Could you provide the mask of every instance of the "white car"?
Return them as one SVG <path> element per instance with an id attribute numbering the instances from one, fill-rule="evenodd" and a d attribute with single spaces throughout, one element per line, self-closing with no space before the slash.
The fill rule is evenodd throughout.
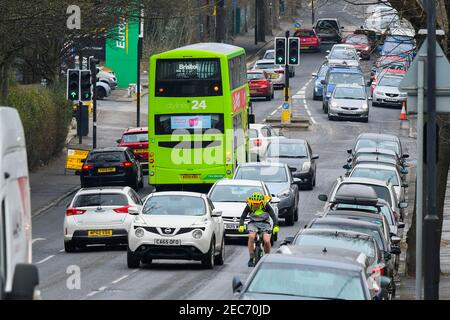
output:
<path id="1" fill-rule="evenodd" d="M 255 64 L 252 69 L 253 70 L 263 70 L 269 73 L 270 78 L 275 88 L 284 88 L 285 82 L 285 68 L 282 66 L 277 64 L 276 65 L 274 60 L 272 59 L 268 59 L 264 60 L 257 60 Z"/>
<path id="2" fill-rule="evenodd" d="M 225 236 L 230 238 L 234 237 L 238 238 L 243 237 L 247 237 L 248 233 L 240 233 L 238 232 L 240 218 L 246 206 L 246 199 L 250 197 L 255 192 L 259 192 L 265 196 L 270 197 L 276 215 L 278 216 L 277 202 L 277 198 L 272 198 L 268 189 L 264 182 L 256 180 L 244 180 L 224 179 L 216 182 L 210 190 L 207 197 L 212 201 L 216 209 L 221 210 L 225 228 Z M 248 217 L 245 221 L 245 225 L 249 222 Z M 276 235 L 274 238 L 276 242 Z"/>
<path id="3" fill-rule="evenodd" d="M 266 124 L 250 124 L 249 132 L 250 152 L 250 161 L 257 161 L 263 158 L 268 146 L 271 141 L 281 139 L 285 139 L 285 137 L 278 134 L 270 125 Z"/>
<path id="4" fill-rule="evenodd" d="M 356 49 L 350 45 L 340 44 L 338 45 L 334 45 L 330 52 L 326 57 L 329 66 L 340 66 L 359 67 L 361 59 L 357 53 Z"/>
<path id="5" fill-rule="evenodd" d="M 375 106 L 398 106 L 396 107 L 402 106 L 402 103 L 407 100 L 407 93 L 399 90 L 399 85 L 403 78 L 404 77 L 384 75 L 378 82 L 374 89 L 373 94 L 373 98 L 372 105 Z"/>
<path id="6" fill-rule="evenodd" d="M 71 202 L 66 211 L 64 222 L 64 246 L 66 252 L 73 252 L 79 247 L 84 247 L 90 244 L 126 244 L 127 242 L 129 229 L 134 217 L 129 214 L 129 208 L 134 207 L 139 208 L 143 205 L 140 198 L 134 190 L 128 187 L 108 187 L 106 188 L 87 188 L 79 190 Z"/>
<path id="7" fill-rule="evenodd" d="M 273 49 L 267 49 L 262 59 L 265 60 L 271 60 L 275 61 L 275 50 Z M 295 67 L 293 66 L 289 66 L 289 76 L 292 77 L 290 78 L 295 77 Z"/>
<path id="8" fill-rule="evenodd" d="M 215 209 L 213 203 L 204 194 L 189 192 L 177 192 L 159 192 L 150 194 L 146 200 L 141 210 L 130 209 L 130 214 L 134 214 L 135 218 L 131 226 L 128 238 L 127 264 L 129 268 L 138 268 L 141 262 L 149 264 L 154 259 L 160 259 L 193 260 L 200 261 L 205 268 L 212 269 L 215 264 L 220 265 L 224 264 L 225 249 L 224 224 L 219 210 Z"/>
<path id="9" fill-rule="evenodd" d="M 110 86 L 107 83 L 99 81 L 96 84 L 97 95 L 97 99 L 102 100 L 106 97 L 110 96 L 112 94 L 112 90 Z"/>
<path id="10" fill-rule="evenodd" d="M 117 80 L 114 74 L 113 74 L 109 72 L 101 71 L 97 74 L 97 78 L 101 81 L 99 82 L 103 82 L 107 84 L 114 90 L 117 86 Z"/>

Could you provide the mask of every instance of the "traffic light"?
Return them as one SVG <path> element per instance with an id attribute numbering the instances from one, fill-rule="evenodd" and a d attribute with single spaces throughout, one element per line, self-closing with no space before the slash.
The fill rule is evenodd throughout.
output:
<path id="1" fill-rule="evenodd" d="M 80 85 L 80 70 L 76 69 L 69 69 L 67 73 L 67 99 L 73 101 L 78 101 L 79 99 Z"/>
<path id="2" fill-rule="evenodd" d="M 88 101 L 92 100 L 92 90 L 91 75 L 91 71 L 89 70 L 81 70 L 80 81 L 80 91 L 81 101 Z"/>
<path id="3" fill-rule="evenodd" d="M 282 37 L 276 37 L 275 40 L 275 63 L 279 65 L 285 65 L 286 63 L 286 38 Z"/>
<path id="4" fill-rule="evenodd" d="M 289 37 L 288 40 L 288 64 L 291 65 L 299 65 L 300 57 L 300 49 L 299 38 L 297 37 Z"/>

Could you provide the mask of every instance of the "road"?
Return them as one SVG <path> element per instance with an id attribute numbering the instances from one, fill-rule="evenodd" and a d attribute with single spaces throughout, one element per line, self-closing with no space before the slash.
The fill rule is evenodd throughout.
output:
<path id="1" fill-rule="evenodd" d="M 63 249 L 63 220 L 66 207 L 70 199 L 66 199 L 61 204 L 33 219 L 33 261 L 38 265 L 41 282 L 40 287 L 43 299 L 175 299 L 179 300 L 186 299 L 202 300 L 215 299 L 233 299 L 231 284 L 233 276 L 238 275 L 244 281 L 252 270 L 247 267 L 248 254 L 245 243 L 228 243 L 226 247 L 226 260 L 224 265 L 211 270 L 203 270 L 198 262 L 156 260 L 151 266 L 145 266 L 136 271 L 127 268 L 126 259 L 126 250 L 122 248 L 97 248 L 73 254 L 66 254 Z M 300 66 L 296 70 L 296 77 L 291 79 L 292 93 L 300 95 L 306 92 L 305 99 L 300 99 L 295 107 L 307 107 L 313 123 L 307 131 L 289 131 L 284 134 L 289 137 L 305 138 L 309 141 L 315 153 L 319 154 L 317 185 L 312 191 L 300 191 L 299 220 L 294 226 L 286 227 L 281 222 L 280 240 L 293 235 L 319 212 L 323 205 L 317 198 L 320 193 L 328 193 L 334 180 L 345 173 L 341 166 L 346 163 L 347 155 L 346 150 L 351 147 L 358 134 L 365 132 L 376 132 L 391 133 L 399 135 L 404 146 L 415 161 L 415 147 L 414 140 L 408 138 L 408 130 L 400 129 L 399 109 L 379 108 L 371 108 L 369 123 L 338 121 L 330 122 L 322 112 L 321 102 L 312 100 L 312 88 L 311 73 L 316 71 L 324 59 L 324 53 L 303 53 Z M 113 145 L 127 125 L 133 126 L 135 122 L 134 104 L 118 103 L 104 101 L 99 103 L 99 146 Z M 320 8 L 319 16 L 338 16 L 344 26 L 354 26 L 362 23 L 361 7 L 354 11 L 349 4 L 346 12 L 342 12 L 342 6 L 332 5 Z M 274 101 L 254 101 L 254 106 L 257 122 L 261 122 L 282 104 L 282 91 L 276 91 Z M 80 270 L 80 288 L 73 288 L 73 270 Z M 147 99 L 143 98 L 142 118 L 145 125 L 147 108 Z M 152 189 L 147 185 L 141 194 L 148 194 Z M 355 17 L 348 12 L 357 12 Z"/>

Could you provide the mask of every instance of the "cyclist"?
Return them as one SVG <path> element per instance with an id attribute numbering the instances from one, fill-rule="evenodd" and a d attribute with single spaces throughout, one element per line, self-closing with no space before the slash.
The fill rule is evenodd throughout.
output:
<path id="1" fill-rule="evenodd" d="M 279 232 L 278 219 L 269 201 L 265 201 L 264 196 L 258 192 L 254 192 L 247 200 L 246 198 L 247 205 L 240 219 L 239 232 L 243 233 L 245 231 L 244 222 L 245 219 L 248 215 L 250 219 L 247 228 L 249 232 L 248 239 L 248 247 L 250 258 L 248 264 L 249 268 L 254 266 L 254 243 L 257 231 L 262 229 L 263 233 L 264 251 L 266 254 L 270 253 L 271 247 L 271 233 L 275 233 Z M 270 218 L 272 218 L 273 224 L 273 231 L 272 228 Z"/>

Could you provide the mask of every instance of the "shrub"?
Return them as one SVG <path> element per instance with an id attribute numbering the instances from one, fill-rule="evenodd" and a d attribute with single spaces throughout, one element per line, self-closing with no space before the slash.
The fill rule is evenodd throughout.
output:
<path id="1" fill-rule="evenodd" d="M 7 101 L 7 105 L 17 109 L 21 117 L 24 128 L 28 155 L 28 161 L 30 169 L 35 168 L 43 163 L 48 163 L 49 160 L 61 151 L 64 146 L 68 131 L 68 126 L 71 120 L 71 103 L 65 99 L 64 93 L 61 90 L 54 88 L 47 89 L 39 86 L 17 86 L 10 87 L 10 92 Z"/>

